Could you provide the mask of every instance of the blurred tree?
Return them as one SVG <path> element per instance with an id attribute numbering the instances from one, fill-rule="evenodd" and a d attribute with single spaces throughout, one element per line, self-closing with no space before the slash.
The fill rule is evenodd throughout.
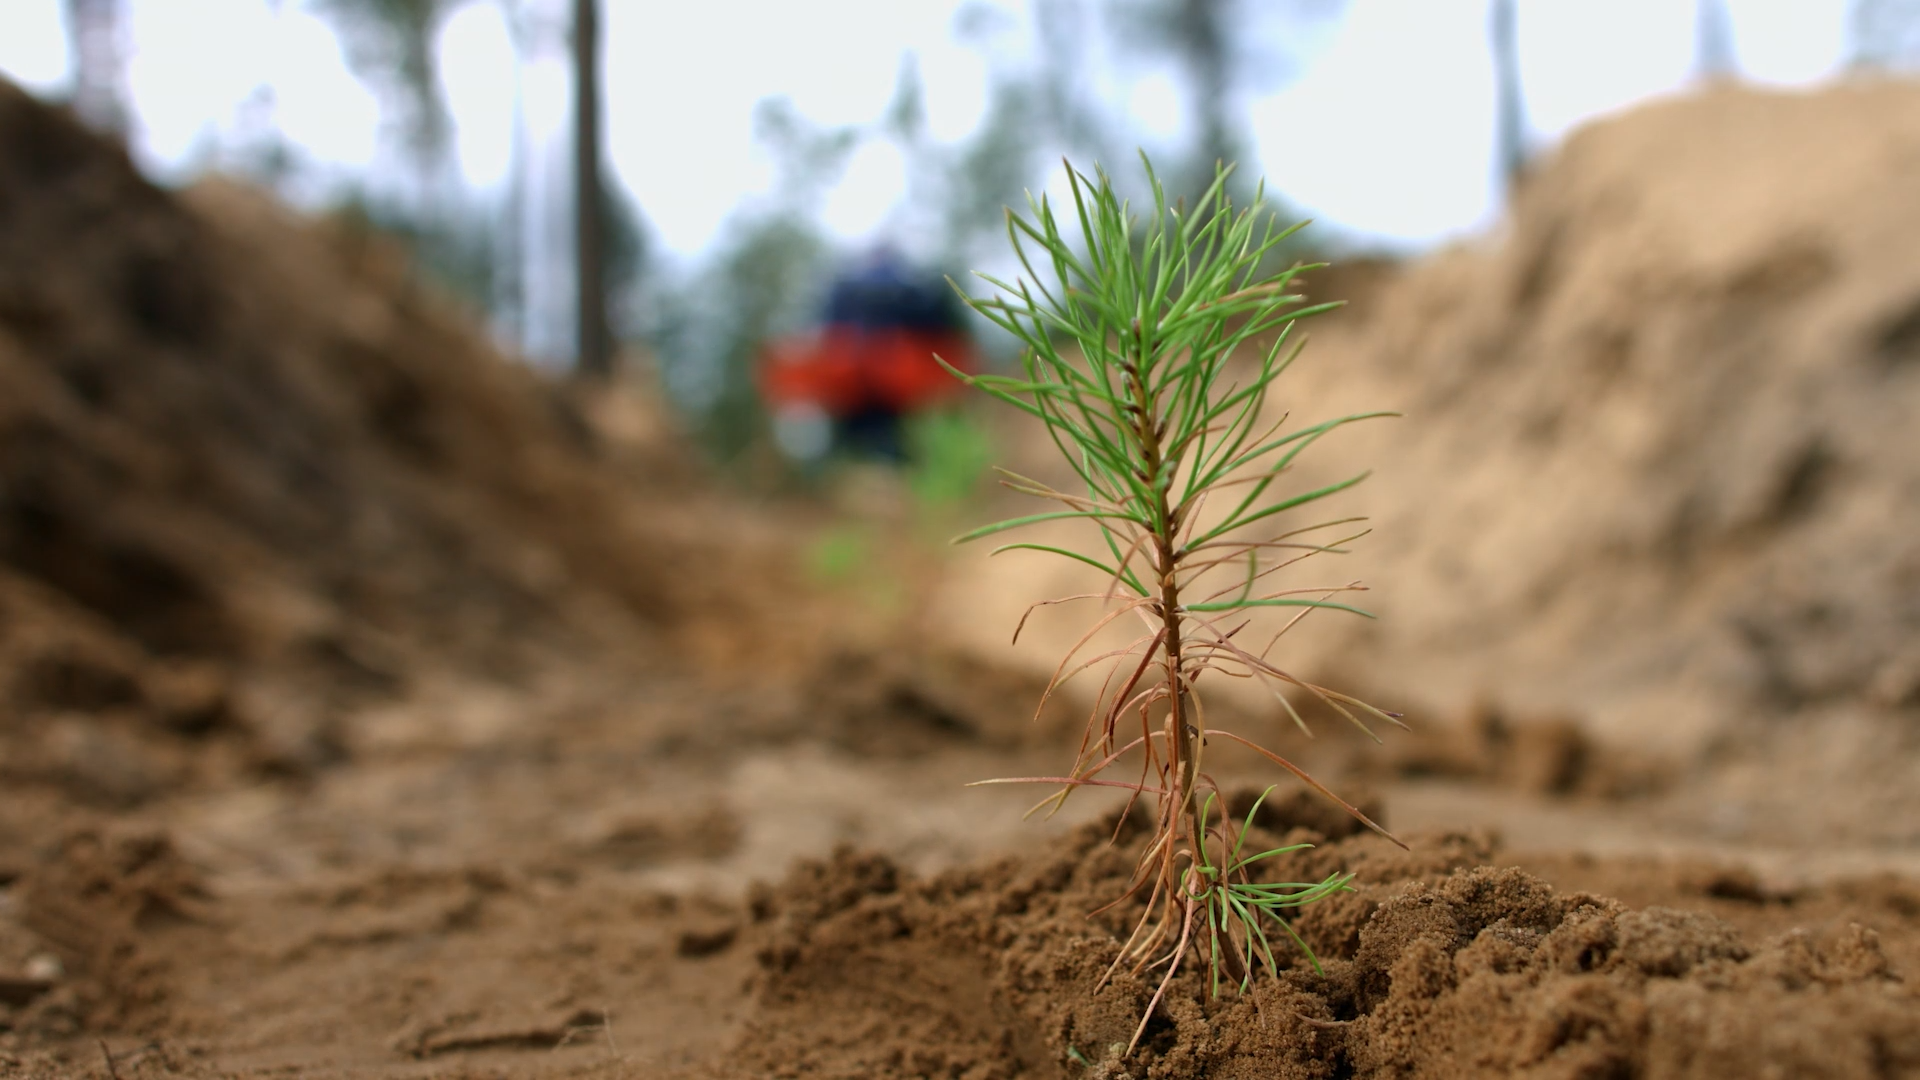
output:
<path id="1" fill-rule="evenodd" d="M 63 0 L 73 75 L 71 102 L 76 113 L 93 128 L 125 139 L 131 118 L 126 91 L 125 0 Z"/>
<path id="2" fill-rule="evenodd" d="M 873 135 L 895 143 L 903 154 L 905 189 L 881 226 L 883 241 L 917 257 L 945 258 L 948 196 L 952 186 L 953 149 L 937 144 L 928 130 L 925 87 L 916 55 L 910 51 L 903 54 L 891 98 Z"/>
<path id="3" fill-rule="evenodd" d="M 616 342 L 641 332 L 643 295 L 650 283 L 653 249 L 645 219 L 636 203 L 624 189 L 616 185 L 606 185 L 601 190 L 602 208 L 599 215 L 604 288 L 607 299 L 607 319 L 610 341 Z"/>
<path id="4" fill-rule="evenodd" d="M 979 129 L 958 151 L 950 168 L 941 246 L 942 262 L 967 263 L 978 240 L 987 236 L 999 237 L 1005 223 L 1005 207 L 1019 206 L 1037 171 L 1039 148 L 1035 136 L 1042 111 L 1035 88 L 1021 80 L 999 80 L 991 88 L 985 116 Z"/>
<path id="5" fill-rule="evenodd" d="M 1849 65 L 1857 69 L 1910 71 L 1920 66 L 1920 0 L 1853 0 L 1848 13 Z"/>
<path id="6" fill-rule="evenodd" d="M 735 462 L 766 432 L 765 416 L 756 381 L 759 354 L 764 342 L 808 325 L 834 254 L 818 223 L 818 211 L 827 191 L 841 176 L 861 134 L 856 128 L 815 126 L 800 115 L 788 98 L 762 100 L 753 114 L 755 138 L 773 160 L 775 178 L 768 199 L 738 211 L 728 223 L 716 253 L 702 270 L 675 286 L 658 288 L 659 301 L 651 335 L 668 395 L 691 417 L 704 445 L 721 462 Z"/>
<path id="7" fill-rule="evenodd" d="M 1016 30 L 1015 20 L 1003 7 L 977 0 L 959 7 L 953 21 L 953 34 L 958 41 L 980 52 L 989 66 L 989 82 L 984 117 L 974 133 L 950 151 L 945 162 L 938 249 L 940 263 L 958 267 L 972 264 L 975 246 L 988 237 L 998 237 L 1004 227 L 1004 207 L 1020 205 L 1026 190 L 1033 185 L 1041 165 L 1041 151 L 1052 129 L 1062 126 L 1062 114 L 1070 111 L 1059 55 L 1078 46 L 1073 41 L 1051 40 L 1042 29 L 1044 61 L 1038 78 L 1026 70 L 1012 70 L 1004 60 L 1006 38 Z M 1064 139 L 1086 138 L 1086 128 L 1071 129 Z"/>
<path id="8" fill-rule="evenodd" d="M 766 342 L 799 329 L 811 321 L 814 296 L 831 267 L 832 249 L 810 219 L 795 214 L 777 213 L 742 223 L 723 248 L 709 279 L 715 296 L 725 297 L 719 310 L 704 313 L 717 321 L 717 332 L 706 344 L 708 351 L 701 395 L 706 397 L 703 427 L 707 445 L 723 461 L 734 461 L 760 437 L 767 423 L 756 380 L 760 351 Z"/>
<path id="9" fill-rule="evenodd" d="M 425 207 L 450 179 L 452 121 L 443 96 L 434 49 L 437 33 L 448 15 L 465 0 L 314 0 L 315 9 L 335 22 L 350 67 L 358 78 L 374 87 L 391 111 L 396 144 L 405 148 L 416 172 L 417 200 Z"/>
<path id="10" fill-rule="evenodd" d="M 407 251 L 415 274 L 479 310 L 488 310 L 500 287 L 500 280 L 507 262 L 502 249 L 502 237 L 485 214 L 448 208 L 428 220 L 359 184 L 345 190 L 332 204 L 330 214 L 350 227 L 372 231 L 398 242 Z"/>
<path id="11" fill-rule="evenodd" d="M 1273 90 L 1296 76 L 1300 61 L 1296 46 L 1308 31 L 1338 18 L 1346 10 L 1345 0 L 1113 0 L 1116 31 L 1122 43 L 1141 55 L 1162 57 L 1175 62 L 1191 95 L 1191 132 L 1184 160 L 1166 171 L 1170 194 L 1197 195 L 1212 181 L 1216 163 L 1250 160 L 1243 109 L 1248 93 Z M 1234 182 L 1244 191 L 1250 189 L 1257 170 L 1238 172 Z"/>
<path id="12" fill-rule="evenodd" d="M 1524 93 L 1519 64 L 1515 0 L 1492 0 L 1490 16 L 1490 41 L 1496 88 L 1496 169 L 1504 191 L 1510 195 L 1518 185 L 1526 167 L 1528 158 Z"/>
<path id="13" fill-rule="evenodd" d="M 513 86 L 506 185 L 497 214 L 500 264 L 489 303 L 497 326 L 505 339 L 524 347 L 529 334 L 528 262 L 531 255 L 527 217 L 530 206 L 527 170 L 532 145 L 525 100 L 526 60 L 529 52 L 531 29 L 511 3 L 504 5 L 514 51 Z"/>
<path id="14" fill-rule="evenodd" d="M 603 185 L 598 0 L 573 0 L 575 234 L 576 284 L 577 377 L 603 381 L 612 375 L 614 361 L 607 318 L 602 223 L 605 200 Z"/>
<path id="15" fill-rule="evenodd" d="M 1730 79 L 1738 76 L 1738 63 L 1731 17 L 1724 0 L 1696 0 L 1695 61 L 1695 78 L 1706 80 Z"/>
<path id="16" fill-rule="evenodd" d="M 312 0 L 315 8 L 334 23 L 354 74 L 373 87 L 387 105 L 394 141 L 411 161 L 413 196 L 400 204 L 366 186 L 348 196 L 373 224 L 406 240 L 430 275 L 486 306 L 524 337 L 527 314 L 526 275 L 551 268 L 527 243 L 528 197 L 527 180 L 533 148 L 516 98 L 509 185 L 501 207 L 493 214 L 472 213 L 452 156 L 453 123 L 441 85 L 435 51 L 439 32 L 453 13 L 476 0 Z M 606 185 L 603 150 L 599 64 L 599 9 L 595 0 L 494 0 L 505 14 L 519 59 L 564 42 L 574 73 L 576 104 L 572 137 L 569 245 L 578 287 L 573 321 L 576 371 L 589 378 L 611 373 L 616 323 L 633 330 L 648 252 L 640 216 L 628 197 Z"/>
<path id="17" fill-rule="evenodd" d="M 1031 11 L 1040 58 L 1037 76 L 1038 101 L 1043 103 L 1046 121 L 1060 152 L 1071 157 L 1109 162 L 1113 157 L 1109 126 L 1099 106 L 1088 98 L 1089 76 L 1086 45 L 1093 37 L 1090 12 L 1083 0 L 1035 0 Z"/>
<path id="18" fill-rule="evenodd" d="M 839 178 L 861 134 L 853 127 L 822 128 L 801 115 L 789 97 L 779 96 L 763 100 L 756 105 L 752 121 L 755 141 L 764 147 L 773 160 L 775 176 L 771 201 L 780 212 L 813 213 L 829 188 Z"/>
<path id="19" fill-rule="evenodd" d="M 1160 6 L 1154 37 L 1182 62 L 1192 89 L 1194 138 L 1185 176 L 1176 181 L 1179 190 L 1198 194 L 1212 178 L 1216 162 L 1239 162 L 1245 158 L 1245 142 L 1231 95 L 1235 87 L 1235 70 L 1241 59 L 1233 49 L 1234 34 L 1228 23 L 1234 19 L 1234 0 L 1172 0 Z"/>
<path id="20" fill-rule="evenodd" d="M 892 96 L 884 112 L 881 127 L 888 136 L 909 147 L 917 146 L 925 142 L 927 119 L 924 84 L 915 55 L 910 52 L 903 55 Z"/>

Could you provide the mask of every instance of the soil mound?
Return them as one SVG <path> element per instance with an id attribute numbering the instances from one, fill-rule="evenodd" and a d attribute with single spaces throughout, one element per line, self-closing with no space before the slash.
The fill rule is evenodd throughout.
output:
<path id="1" fill-rule="evenodd" d="M 1920 214 L 1906 195 L 1920 144 L 1920 86 L 1876 83 L 1802 95 L 1727 90 L 1668 101 L 1580 131 L 1522 189 L 1505 235 L 1488 248 L 1456 251 L 1409 270 L 1379 301 L 1323 375 L 1371 374 L 1409 416 L 1380 439 L 1378 484 L 1360 498 L 1379 514 L 1376 581 L 1388 634 L 1437 653 L 1424 667 L 1437 670 L 1479 651 L 1473 677 L 1512 675 L 1511 696 L 1579 695 L 1618 734 L 1703 739 L 1724 730 L 1735 707 L 1774 713 L 1845 705 L 1898 711 L 1920 705 L 1920 547 L 1898 540 L 1919 531 L 1920 437 L 1909 421 L 1919 410 Z"/>
<path id="2" fill-rule="evenodd" d="M 1605 738 L 1677 755 L 1762 760 L 1771 779 L 1721 788 L 1729 800 L 1763 803 L 1785 769 L 1805 786 L 1830 786 L 1826 816 L 1752 809 L 1751 829 L 1848 827 L 1887 839 L 1913 839 L 1914 805 L 1879 800 L 1919 790 L 1913 742 L 1920 711 L 1920 546 L 1920 433 L 1910 420 L 1920 413 L 1920 215 L 1908 194 L 1920 145 L 1920 86 L 1876 82 L 1802 95 L 1726 89 L 1661 103 L 1578 132 L 1521 191 L 1505 236 L 1486 248 L 1456 251 L 1411 269 L 1318 368 L 1325 383 L 1358 376 L 1355 391 L 1408 414 L 1358 452 L 1381 471 L 1355 502 L 1379 522 L 1364 574 L 1378 591 L 1382 622 L 1329 635 L 1321 658 L 1378 685 L 1457 709 L 1472 696 L 1492 692 L 1518 712 L 1572 713 Z"/>
<path id="3" fill-rule="evenodd" d="M 1325 843 L 1276 871 L 1293 880 L 1313 880 L 1336 867 L 1359 871 L 1362 889 L 1307 909 L 1296 925 L 1324 962 L 1324 977 L 1301 962 L 1243 996 L 1208 997 L 1201 974 L 1182 972 L 1132 1055 L 1124 1052 L 1157 982 L 1123 976 L 1095 991 L 1137 909 L 1087 917 L 1124 888 L 1133 853 L 1106 844 L 1108 828 L 1093 824 L 1048 853 L 914 881 L 885 859 L 843 851 L 830 861 L 810 864 L 754 901 L 760 936 L 756 1001 L 726 1075 L 813 1076 L 1391 1077 L 1802 1076 L 1877 1078 L 1920 1075 L 1920 1042 L 1910 1021 L 1920 1003 L 1892 965 L 1875 929 L 1849 922 L 1752 941 L 1713 915 L 1658 906 L 1637 910 L 1593 894 L 1561 892 L 1519 869 L 1490 867 L 1486 840 L 1462 835 L 1433 838 L 1409 855 L 1366 836 Z M 1304 827 L 1273 834 L 1258 827 L 1250 843 L 1323 840 Z"/>
<path id="4" fill-rule="evenodd" d="M 190 741 L 228 738 L 236 761 L 300 771 L 339 756 L 338 715 L 442 675 L 513 686 L 603 657 L 631 666 L 661 647 L 698 586 L 669 569 L 692 548 L 661 516 L 683 464 L 656 444 L 642 483 L 628 459 L 619 470 L 566 397 L 494 350 L 464 316 L 413 283 L 399 251 L 350 227 L 300 223 L 259 193 L 214 181 L 177 196 L 142 180 L 123 153 L 58 110 L 0 83 L 0 745 L 0 784 L 47 784 L 95 802 L 126 805 L 174 785 L 219 755 Z"/>

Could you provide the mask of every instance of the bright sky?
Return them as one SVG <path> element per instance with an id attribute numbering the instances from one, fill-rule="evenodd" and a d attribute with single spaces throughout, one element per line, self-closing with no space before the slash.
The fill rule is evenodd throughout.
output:
<path id="1" fill-rule="evenodd" d="M 805 117 L 822 124 L 865 124 L 879 119 L 907 50 L 915 55 L 925 81 L 931 133 L 942 142 L 962 139 L 982 120 L 990 61 L 953 39 L 954 0 L 756 0 L 726 5 L 609 0 L 606 6 L 608 139 L 611 162 L 667 248 L 687 255 L 704 248 L 736 205 L 768 189 L 770 164 L 752 143 L 751 109 L 763 97 L 786 93 Z M 1346 17 L 1310 55 L 1297 80 L 1250 104 L 1260 163 L 1273 186 L 1316 216 L 1377 239 L 1420 245 L 1483 226 L 1494 204 L 1492 79 L 1486 45 L 1486 0 L 1352 0 Z M 273 121 L 315 162 L 346 176 L 392 165 L 379 136 L 380 103 L 346 69 L 334 32 L 296 0 L 282 0 L 278 15 L 265 0 L 129 0 L 133 23 L 130 77 L 137 115 L 136 154 L 162 176 L 182 175 L 261 121 L 258 91 L 271 86 Z M 1520 46 L 1530 128 L 1544 143 L 1588 119 L 1685 86 L 1693 58 L 1694 4 L 1685 0 L 1519 0 Z M 511 44 L 498 4 L 474 3 L 453 16 L 443 32 L 441 54 L 462 168 L 476 187 L 496 188 L 506 175 L 513 135 Z M 1843 54 L 1846 0 L 1728 0 L 1742 74 L 1764 84 L 1801 85 L 1832 75 Z M 60 3 L 11 1 L 0 19 L 0 72 L 36 90 L 58 92 L 70 77 Z M 898 151 L 876 140 L 863 146 L 824 208 L 828 227 L 849 241 L 873 233 L 903 190 L 905 165 Z M 1176 84 L 1167 71 L 1125 70 L 1096 53 L 1092 78 L 1148 139 L 1174 139 L 1183 120 Z M 557 53 L 524 69 L 528 128 L 536 132 L 560 129 L 569 98 L 564 57 Z M 1025 64 L 1031 51 L 1025 0 L 1002 0 L 1011 29 L 991 63 Z"/>

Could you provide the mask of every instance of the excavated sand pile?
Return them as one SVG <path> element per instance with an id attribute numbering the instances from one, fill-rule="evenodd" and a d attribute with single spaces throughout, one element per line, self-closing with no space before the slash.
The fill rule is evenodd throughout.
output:
<path id="1" fill-rule="evenodd" d="M 555 669 L 557 657 L 643 657 L 684 605 L 669 566 L 685 550 L 654 511 L 671 493 L 638 489 L 606 465 L 586 426 L 554 390 L 494 351 L 462 316 L 411 283 L 399 253 L 352 230 L 299 223 L 256 192 L 212 182 L 177 197 L 145 182 L 122 155 L 58 111 L 0 84 L 0 750 L 0 784 L 48 784 L 107 803 L 138 802 L 221 758 L 193 741 L 223 733 L 262 765 L 301 769 L 330 757 L 330 716 L 407 690 L 423 671 L 454 671 L 508 685 Z M 653 472 L 674 474 L 664 454 Z"/>

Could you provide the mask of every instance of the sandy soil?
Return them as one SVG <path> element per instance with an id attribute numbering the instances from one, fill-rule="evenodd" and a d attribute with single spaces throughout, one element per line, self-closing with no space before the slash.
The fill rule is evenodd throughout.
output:
<path id="1" fill-rule="evenodd" d="M 1330 733 L 1300 756 L 1409 840 L 1401 852 L 1314 801 L 1283 792 L 1249 842 L 1313 841 L 1290 870 L 1357 873 L 1356 890 L 1307 911 L 1298 928 L 1324 961 L 1216 997 L 1188 970 L 1123 1055 L 1152 988 L 1128 974 L 1099 985 L 1130 912 L 1088 916 L 1122 888 L 1135 825 L 1092 797 L 1048 823 L 1021 823 L 1025 793 L 967 781 L 1057 770 L 1077 720 L 1070 704 L 1030 721 L 1058 627 L 1018 651 L 1005 645 L 1017 603 L 1069 582 L 1032 567 L 986 574 L 977 556 L 934 554 L 888 480 L 865 477 L 835 505 L 747 502 L 706 481 L 641 393 L 564 393 L 500 357 L 377 238 L 291 216 L 231 184 L 166 194 L 60 114 L 0 86 L 0 1077 L 530 1076 L 803 1077 L 1920 1077 L 1920 860 L 1910 811 L 1916 711 L 1902 668 L 1919 625 L 1907 577 L 1916 437 L 1896 416 L 1916 391 L 1897 308 L 1920 291 L 1920 234 L 1895 179 L 1920 91 L 1889 85 L 1796 99 L 1731 93 L 1664 105 L 1584 134 L 1536 176 L 1507 236 L 1392 274 L 1314 343 L 1338 363 L 1300 384 L 1329 410 L 1395 390 L 1415 442 L 1355 444 L 1381 457 L 1378 578 L 1389 630 L 1319 638 L 1302 663 L 1416 707 L 1414 733 L 1379 748 Z M 1697 289 L 1632 285 L 1653 339 L 1614 351 L 1624 395 L 1586 425 L 1574 405 L 1601 400 L 1554 362 L 1618 312 L 1599 300 L 1674 262 L 1666 243 L 1693 253 Z M 857 512 L 878 540 L 870 570 L 899 582 L 891 597 L 807 579 L 807 545 Z M 1766 155 L 1784 124 L 1827 140 L 1817 191 Z M 1715 248 L 1688 230 L 1687 208 L 1732 190 L 1749 231 Z M 1625 499 L 1651 482 L 1648 519 L 1549 495 L 1560 486 Z M 1828 276 L 1721 287 L 1753 267 L 1807 265 Z M 1254 791 L 1275 778 L 1222 752 L 1222 781 Z M 1703 339 L 1736 316 L 1807 329 Z M 1823 595 L 1825 622 L 1755 615 Z M 1469 492 L 1463 507 L 1413 511 L 1420 491 Z M 1821 258 L 1779 255 L 1782 236 L 1812 237 Z M 1816 418 L 1763 422 L 1817 391 Z"/>

